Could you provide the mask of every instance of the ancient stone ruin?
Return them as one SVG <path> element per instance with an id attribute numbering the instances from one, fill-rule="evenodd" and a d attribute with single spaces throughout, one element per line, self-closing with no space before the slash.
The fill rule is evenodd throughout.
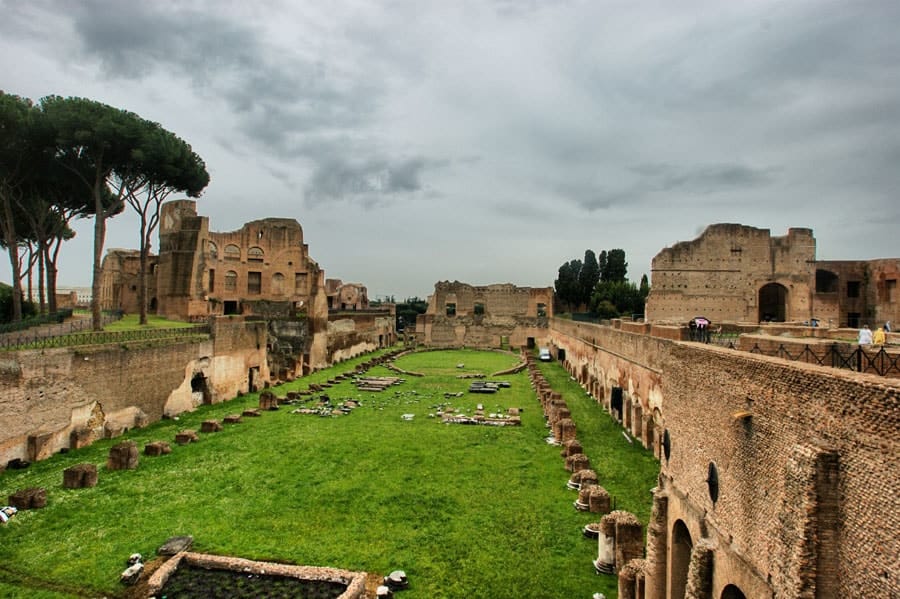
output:
<path id="1" fill-rule="evenodd" d="M 98 470 L 96 465 L 91 463 L 82 463 L 70 467 L 64 470 L 63 475 L 63 487 L 67 489 L 74 489 L 94 487 L 98 481 Z"/>

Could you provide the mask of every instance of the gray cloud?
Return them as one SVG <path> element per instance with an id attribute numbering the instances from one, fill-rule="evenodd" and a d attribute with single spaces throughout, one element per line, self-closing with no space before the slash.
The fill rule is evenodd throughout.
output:
<path id="1" fill-rule="evenodd" d="M 400 196 L 408 196 L 423 189 L 421 179 L 423 172 L 430 168 L 439 167 L 440 163 L 432 163 L 421 157 L 400 160 L 374 159 L 358 163 L 354 163 L 341 159 L 320 161 L 311 177 L 305 193 L 308 204 L 314 205 L 334 200 L 358 200 L 367 208 L 373 207 L 387 197 Z"/>
<path id="2" fill-rule="evenodd" d="M 445 277 L 509 280 L 509 273 L 524 273 L 520 284 L 548 284 L 562 261 L 583 255 L 584 248 L 624 247 L 638 276 L 661 247 L 692 236 L 710 222 L 743 222 L 781 233 L 789 226 L 812 226 L 823 254 L 833 258 L 896 255 L 897 197 L 900 181 L 900 39 L 900 4 L 890 0 L 756 0 L 752 2 L 685 1 L 676 6 L 662 0 L 581 2 L 529 1 L 426 3 L 409 0 L 319 3 L 151 2 L 0 0 L 0 89 L 36 98 L 49 93 L 94 97 L 164 122 L 202 153 L 215 177 L 201 205 L 217 228 L 275 214 L 298 217 L 314 253 L 331 275 L 369 282 L 371 292 L 426 295 L 433 281 Z M 401 232 L 415 231 L 417 247 L 438 252 L 452 243 L 433 234 L 453 227 L 471 243 L 458 243 L 429 269 L 393 269 L 380 281 L 368 280 L 364 265 L 330 234 L 336 224 L 356 235 L 370 235 L 373 206 Z M 374 261 L 408 253 L 379 240 L 369 250 Z M 454 210 L 431 210 L 437 199 Z"/>

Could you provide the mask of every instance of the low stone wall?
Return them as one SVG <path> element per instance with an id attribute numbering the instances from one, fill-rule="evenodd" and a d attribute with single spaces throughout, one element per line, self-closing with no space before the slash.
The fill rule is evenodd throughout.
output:
<path id="1" fill-rule="evenodd" d="M 225 570 L 256 574 L 262 576 L 284 576 L 302 580 L 335 582 L 347 585 L 347 589 L 337 599 L 364 599 L 365 593 L 366 573 L 323 567 L 299 566 L 268 562 L 254 561 L 240 558 L 185 552 L 175 555 L 153 573 L 148 582 L 149 595 L 157 595 L 170 577 L 182 563 L 209 569 Z"/>
<path id="2" fill-rule="evenodd" d="M 61 449 L 83 447 L 98 439 L 118 436 L 129 430 L 194 408 L 201 403 L 213 403 L 235 397 L 238 391 L 248 392 L 251 369 L 262 379 L 268 380 L 265 339 L 257 346 L 259 324 L 227 319 L 227 327 L 213 327 L 213 338 L 205 341 L 183 342 L 163 346 L 129 348 L 113 345 L 41 350 L 24 350 L 0 353 L 0 456 L 0 465 L 16 458 L 31 461 L 44 459 Z"/>

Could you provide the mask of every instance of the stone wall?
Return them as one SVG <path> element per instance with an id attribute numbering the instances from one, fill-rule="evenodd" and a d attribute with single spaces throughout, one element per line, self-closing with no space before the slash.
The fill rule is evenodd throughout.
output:
<path id="1" fill-rule="evenodd" d="M 119 344 L 86 348 L 31 350 L 4 352 L 0 362 L 0 465 L 14 458 L 31 460 L 44 458 L 74 442 L 85 444 L 97 438 L 115 436 L 129 429 L 194 408 L 200 403 L 224 401 L 250 389 L 250 371 L 255 371 L 261 380 L 269 378 L 265 358 L 265 329 L 258 330 L 261 323 L 223 320 L 227 322 L 213 323 L 211 338 L 207 341 L 178 343 L 158 347 L 123 349 Z M 257 339 L 263 339 L 261 348 L 257 347 Z"/>
<path id="2" fill-rule="evenodd" d="M 372 310 L 368 311 L 357 311 L 335 312 L 330 314 L 327 331 L 328 345 L 328 363 L 333 364 L 382 348 L 392 345 L 397 341 L 395 330 L 395 316 L 388 310 Z"/>
<path id="3" fill-rule="evenodd" d="M 702 314 L 713 321 L 755 322 L 762 320 L 767 308 L 761 305 L 760 289 L 773 283 L 784 290 L 783 315 L 776 320 L 809 320 L 816 245 L 811 229 L 791 228 L 784 237 L 772 237 L 769 230 L 734 224 L 715 224 L 707 227 L 700 237 L 690 242 L 682 242 L 664 249 L 653 258 L 651 266 L 651 290 L 646 306 L 646 320 L 684 322 Z"/>
<path id="4" fill-rule="evenodd" d="M 499 284 L 484 286 L 474 286 L 463 283 L 445 281 L 436 283 L 434 295 L 429 297 L 427 311 L 417 319 L 416 329 L 422 331 L 420 342 L 430 346 L 447 347 L 467 346 L 472 347 L 497 348 L 505 344 L 513 348 L 524 346 L 531 340 L 536 344 L 542 344 L 547 335 L 548 318 L 552 316 L 553 288 L 518 287 L 511 284 Z"/>
<path id="5" fill-rule="evenodd" d="M 900 575 L 896 556 L 900 554 L 900 498 L 892 488 L 900 472 L 900 445 L 895 434 L 900 424 L 900 384 L 878 377 L 621 331 L 610 327 L 552 319 L 551 336 L 556 354 L 562 353 L 567 369 L 609 410 L 621 388 L 622 411 L 617 415 L 630 432 L 661 459 L 660 485 L 654 507 L 666 524 L 656 524 L 648 538 L 647 597 L 666 597 L 666 589 L 707 586 L 717 598 L 731 584 L 747 596 L 812 597 L 886 597 L 900 594 Z M 709 489 L 710 463 L 718 474 L 718 498 L 713 503 Z M 704 566 L 707 548 L 711 548 L 712 569 Z M 661 440 L 669 438 L 668 460 Z"/>

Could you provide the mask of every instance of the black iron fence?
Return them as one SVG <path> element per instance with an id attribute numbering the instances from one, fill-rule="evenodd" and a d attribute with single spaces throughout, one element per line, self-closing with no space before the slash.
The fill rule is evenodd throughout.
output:
<path id="1" fill-rule="evenodd" d="M 887 376 L 900 376 L 900 353 L 887 352 L 884 347 L 868 350 L 856 345 L 841 343 L 809 345 L 781 344 L 775 349 L 765 349 L 756 344 L 747 351 L 751 353 L 824 366 Z M 736 349 L 735 340 L 723 340 L 719 345 Z"/>
<path id="2" fill-rule="evenodd" d="M 38 349 L 110 344 L 122 344 L 134 342 L 147 342 L 160 341 L 171 342 L 210 335 L 210 329 L 208 324 L 186 327 L 115 331 L 95 331 L 68 333 L 50 336 L 42 335 L 7 335 L 0 340 L 0 349 L 10 350 L 15 349 Z"/>

